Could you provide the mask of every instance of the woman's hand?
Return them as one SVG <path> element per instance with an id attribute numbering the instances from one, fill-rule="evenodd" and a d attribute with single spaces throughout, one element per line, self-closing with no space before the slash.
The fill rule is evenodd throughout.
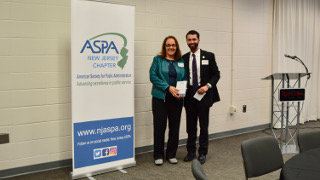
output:
<path id="1" fill-rule="evenodd" d="M 179 92 L 179 90 L 172 86 L 169 87 L 169 92 L 171 93 L 173 97 L 178 98 L 182 98 L 183 97 Z"/>

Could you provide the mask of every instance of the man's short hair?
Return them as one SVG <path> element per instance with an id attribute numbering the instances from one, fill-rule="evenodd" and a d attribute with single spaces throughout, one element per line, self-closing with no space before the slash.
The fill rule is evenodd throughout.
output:
<path id="1" fill-rule="evenodd" d="M 187 38 L 187 37 L 190 33 L 192 35 L 196 34 L 198 39 L 200 39 L 200 35 L 197 31 L 193 30 L 190 30 L 186 35 L 186 40 Z"/>

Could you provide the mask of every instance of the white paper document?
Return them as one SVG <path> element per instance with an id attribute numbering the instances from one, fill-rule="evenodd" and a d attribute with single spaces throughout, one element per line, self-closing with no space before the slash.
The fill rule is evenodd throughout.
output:
<path id="1" fill-rule="evenodd" d="M 177 81 L 176 89 L 178 89 L 180 94 L 183 96 L 185 96 L 187 85 L 187 81 Z"/>
<path id="2" fill-rule="evenodd" d="M 194 98 L 198 100 L 198 101 L 202 101 L 201 100 L 205 95 L 207 93 L 199 94 L 197 93 L 199 92 L 195 93 Z"/>

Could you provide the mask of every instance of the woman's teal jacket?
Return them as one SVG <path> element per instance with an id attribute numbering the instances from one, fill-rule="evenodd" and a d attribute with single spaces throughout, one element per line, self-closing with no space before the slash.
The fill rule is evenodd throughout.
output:
<path id="1" fill-rule="evenodd" d="M 150 77 L 150 81 L 151 81 L 153 85 L 151 94 L 153 95 L 151 96 L 161 99 L 165 99 L 165 95 L 167 90 L 170 86 L 168 82 L 169 76 L 168 77 L 169 66 L 169 62 L 165 59 L 163 59 L 159 56 L 155 56 L 152 64 L 149 71 Z M 181 59 L 177 61 L 173 61 L 173 63 L 177 73 L 177 81 L 182 81 L 187 80 L 187 73 L 186 73 L 184 60 L 181 57 Z"/>

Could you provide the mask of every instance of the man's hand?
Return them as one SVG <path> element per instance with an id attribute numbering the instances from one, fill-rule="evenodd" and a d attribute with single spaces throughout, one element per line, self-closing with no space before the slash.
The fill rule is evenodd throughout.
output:
<path id="1" fill-rule="evenodd" d="M 199 89 L 198 89 L 197 93 L 200 94 L 202 94 L 208 91 L 208 89 L 209 89 L 207 85 L 206 85 L 204 86 L 203 86 Z"/>

